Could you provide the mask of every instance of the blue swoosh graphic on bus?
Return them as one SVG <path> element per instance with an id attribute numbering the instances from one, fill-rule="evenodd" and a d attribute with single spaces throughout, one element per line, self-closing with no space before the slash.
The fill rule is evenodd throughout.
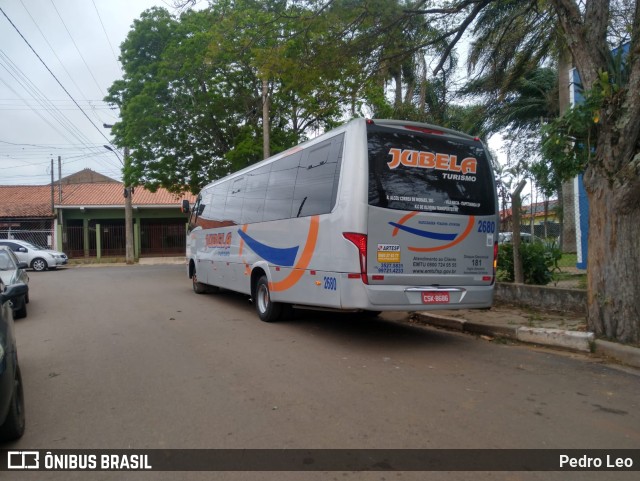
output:
<path id="1" fill-rule="evenodd" d="M 290 267 L 294 265 L 299 246 L 287 248 L 278 248 L 269 246 L 258 241 L 239 229 L 237 232 L 247 245 L 251 249 L 259 256 L 268 262 L 272 264 L 286 267 Z"/>
<path id="2" fill-rule="evenodd" d="M 436 233 L 428 231 L 418 229 L 406 226 L 402 224 L 398 224 L 393 222 L 389 222 L 389 224 L 396 228 L 410 233 L 416 235 L 423 237 L 437 240 L 450 241 L 454 240 L 458 234 L 456 233 L 450 234 L 440 233 Z"/>

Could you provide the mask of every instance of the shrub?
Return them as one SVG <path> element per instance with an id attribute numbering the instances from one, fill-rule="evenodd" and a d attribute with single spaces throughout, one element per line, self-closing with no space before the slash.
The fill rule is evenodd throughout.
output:
<path id="1" fill-rule="evenodd" d="M 545 285 L 552 281 L 554 273 L 559 269 L 558 262 L 561 257 L 561 251 L 552 243 L 531 242 L 533 243 L 521 243 L 520 248 L 520 254 L 522 259 L 524 280 L 525 284 L 532 284 Z M 497 276 L 498 281 L 507 282 L 514 282 L 513 250 L 513 245 L 509 243 L 499 245 Z"/>

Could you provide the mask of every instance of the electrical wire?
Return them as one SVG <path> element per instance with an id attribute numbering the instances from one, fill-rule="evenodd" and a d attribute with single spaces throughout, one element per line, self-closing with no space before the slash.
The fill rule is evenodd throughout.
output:
<path id="1" fill-rule="evenodd" d="M 103 30 L 105 37 L 110 48 L 114 58 L 121 72 L 122 72 L 122 68 L 115 53 L 112 43 L 108 35 L 100 14 L 100 13 L 96 5 L 95 0 L 92 0 L 93 5 Z"/>
<path id="2" fill-rule="evenodd" d="M 67 33 L 84 64 L 86 68 L 93 80 L 96 85 L 103 96 L 107 96 L 106 95 L 94 75 L 77 45 L 73 37 L 56 6 L 53 0 L 50 0 L 51 3 Z"/>
<path id="3" fill-rule="evenodd" d="M 75 99 L 64 86 L 51 70 L 18 28 L 9 17 L 1 6 L 0 11 L 5 17 L 20 36 L 23 40 L 29 47 L 34 54 L 44 66 L 50 74 L 56 81 L 63 90 L 75 104 L 83 115 L 85 116 L 90 123 L 108 143 L 110 145 L 112 145 L 111 141 L 104 134 L 93 122 L 86 113 L 80 106 Z"/>

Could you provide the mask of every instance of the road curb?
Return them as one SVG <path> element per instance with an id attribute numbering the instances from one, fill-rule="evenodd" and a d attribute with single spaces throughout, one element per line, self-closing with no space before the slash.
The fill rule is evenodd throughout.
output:
<path id="1" fill-rule="evenodd" d="M 513 339 L 523 342 L 576 351 L 593 353 L 601 357 L 605 357 L 630 366 L 640 368 L 640 348 L 602 340 L 596 340 L 592 332 L 569 331 L 560 329 L 540 328 L 534 328 L 523 326 L 509 326 L 495 325 L 475 322 L 428 313 L 413 313 L 413 318 L 425 324 L 436 327 L 474 334 Z"/>
<path id="2" fill-rule="evenodd" d="M 614 359 L 624 364 L 635 367 L 640 368 L 640 348 L 620 344 L 613 342 L 602 340 L 595 340 L 595 353 L 598 355 Z"/>
<path id="3" fill-rule="evenodd" d="M 585 352 L 591 352 L 593 349 L 593 344 L 595 337 L 593 333 L 589 332 L 570 331 L 557 329 L 522 327 L 517 328 L 517 338 L 519 341 L 573 350 Z"/>

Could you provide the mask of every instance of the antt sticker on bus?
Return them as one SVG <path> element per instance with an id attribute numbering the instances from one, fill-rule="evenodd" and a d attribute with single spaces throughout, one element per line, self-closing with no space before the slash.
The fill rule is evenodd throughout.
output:
<path id="1" fill-rule="evenodd" d="M 377 244 L 377 262 L 382 263 L 400 263 L 401 257 L 400 245 L 388 244 Z"/>

